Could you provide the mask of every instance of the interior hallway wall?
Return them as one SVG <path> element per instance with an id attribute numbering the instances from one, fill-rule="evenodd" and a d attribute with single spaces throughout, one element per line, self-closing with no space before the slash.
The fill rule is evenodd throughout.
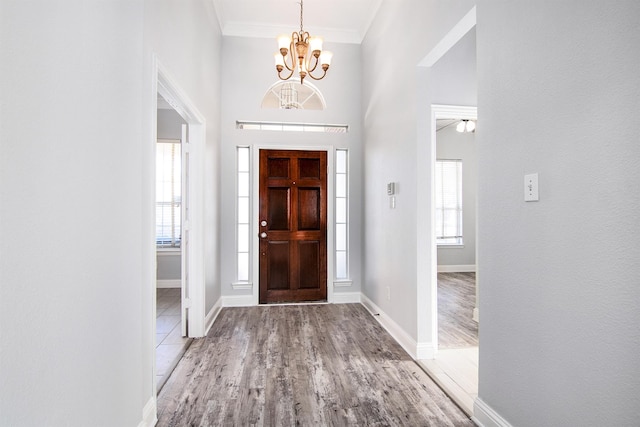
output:
<path id="1" fill-rule="evenodd" d="M 397 324 L 411 340 L 433 346 L 433 330 L 429 310 L 433 302 L 432 294 L 426 292 L 431 271 L 429 261 L 433 255 L 426 241 L 431 229 L 431 206 L 428 186 L 430 182 L 431 165 L 435 159 L 430 151 L 431 119 L 430 105 L 436 101 L 461 105 L 471 105 L 467 99 L 474 99 L 475 95 L 436 99 L 430 90 L 429 69 L 419 69 L 417 65 L 473 6 L 474 1 L 412 1 L 384 2 L 362 45 L 363 69 L 368 71 L 363 75 L 363 110 L 365 145 L 365 250 L 365 274 L 362 292 Z M 396 207 L 391 209 L 385 186 L 389 182 L 397 182 Z"/>
<path id="2" fill-rule="evenodd" d="M 640 110 L 640 87 L 637 74 L 640 67 L 640 2 L 629 0 L 611 3 L 570 0 L 559 2 L 505 1 L 480 1 L 477 25 L 479 90 L 478 112 L 483 126 L 477 133 L 479 156 L 479 272 L 482 277 L 480 347 L 479 398 L 513 426 L 637 426 L 640 404 L 640 309 L 640 262 L 638 214 L 640 207 L 640 141 L 634 113 Z M 539 202 L 523 202 L 524 174 L 539 173 Z"/>
<path id="3" fill-rule="evenodd" d="M 155 52 L 207 119 L 207 170 L 211 191 L 206 202 L 207 231 L 211 237 L 207 253 L 207 303 L 219 298 L 217 251 L 217 165 L 220 33 L 209 0 L 184 2 L 131 0 L 94 2 L 44 1 L 8 1 L 0 3 L 0 115 L 2 122 L 0 129 L 0 230 L 3 235 L 0 253 L 0 417 L 6 425 L 95 425 L 137 426 L 154 400 L 152 304 L 155 299 L 153 234 L 149 218 L 153 218 L 153 129 L 151 53 Z"/>
<path id="4" fill-rule="evenodd" d="M 151 396 L 151 358 L 146 358 L 140 339 L 151 341 L 150 301 L 144 301 L 141 279 L 152 264 L 143 257 L 141 247 L 144 216 L 141 201 L 146 195 L 141 178 L 143 127 L 143 0 L 90 2 L 64 1 L 1 1 L 0 6 L 0 260 L 0 424 L 15 426 L 109 425 L 134 426 L 140 422 L 143 408 Z M 148 316 L 142 311 L 146 303 Z"/>

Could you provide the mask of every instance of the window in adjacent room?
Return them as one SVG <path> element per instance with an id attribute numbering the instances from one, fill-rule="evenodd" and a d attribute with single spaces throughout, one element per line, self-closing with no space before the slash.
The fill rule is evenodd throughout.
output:
<path id="1" fill-rule="evenodd" d="M 156 146 L 156 247 L 161 248 L 179 248 L 181 243 L 181 149 L 180 140 L 170 139 L 158 139 Z"/>
<path id="2" fill-rule="evenodd" d="M 436 241 L 438 245 L 463 245 L 462 196 L 462 160 L 437 160 L 435 171 L 435 208 L 436 215 L 435 219 Z"/>

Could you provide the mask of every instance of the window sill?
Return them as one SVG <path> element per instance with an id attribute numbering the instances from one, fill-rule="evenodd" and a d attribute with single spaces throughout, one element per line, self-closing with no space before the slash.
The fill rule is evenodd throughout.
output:
<path id="1" fill-rule="evenodd" d="M 353 282 L 351 280 L 347 279 L 338 279 L 334 280 L 334 288 L 340 288 L 351 287 Z"/>
<path id="2" fill-rule="evenodd" d="M 437 248 L 440 249 L 440 248 L 447 249 L 457 249 L 464 248 L 464 244 L 448 244 L 444 243 L 446 244 L 437 244 Z"/>
<path id="3" fill-rule="evenodd" d="M 232 288 L 235 290 L 249 290 L 253 288 L 253 286 L 252 282 L 244 281 L 238 281 L 240 282 L 235 282 L 231 283 Z"/>
<path id="4" fill-rule="evenodd" d="M 181 253 L 181 249 L 179 248 L 156 248 L 156 252 L 158 256 L 171 256 L 180 255 Z"/>

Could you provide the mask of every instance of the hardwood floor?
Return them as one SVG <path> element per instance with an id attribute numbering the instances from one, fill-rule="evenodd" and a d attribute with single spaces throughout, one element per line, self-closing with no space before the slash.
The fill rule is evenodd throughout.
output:
<path id="1" fill-rule="evenodd" d="M 158 396 L 158 426 L 202 426 L 235 425 L 285 426 L 300 425 L 344 425 L 473 426 L 472 422 L 437 386 L 360 304 L 320 305 L 265 306 L 222 309 L 208 336 L 194 341 Z"/>
<path id="2" fill-rule="evenodd" d="M 473 311 L 475 304 L 475 273 L 438 273 L 438 344 L 440 349 L 478 347 L 478 324 L 473 319 Z"/>

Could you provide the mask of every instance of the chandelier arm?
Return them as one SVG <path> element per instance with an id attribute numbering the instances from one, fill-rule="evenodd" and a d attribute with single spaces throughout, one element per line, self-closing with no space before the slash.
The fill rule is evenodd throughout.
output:
<path id="1" fill-rule="evenodd" d="M 295 70 L 297 63 L 297 52 L 295 48 L 296 43 L 299 41 L 299 36 L 297 32 L 293 32 L 291 38 L 290 47 L 287 55 L 283 56 L 283 61 L 285 66 L 288 70 L 292 72 Z M 291 63 L 290 67 L 287 61 L 288 57 Z"/>
<path id="2" fill-rule="evenodd" d="M 322 75 L 318 77 L 313 76 L 310 72 L 306 74 L 310 77 L 314 80 L 319 80 L 323 79 L 326 75 L 327 71 L 327 69 L 324 69 Z"/>
<path id="3" fill-rule="evenodd" d="M 283 77 L 281 76 L 281 72 L 278 72 L 278 77 L 282 80 L 287 80 L 293 76 L 294 70 L 290 70 L 290 72 L 288 76 L 287 77 Z"/>
<path id="4" fill-rule="evenodd" d="M 317 67 L 319 62 L 319 58 L 314 56 L 315 55 L 311 55 L 311 57 L 309 57 L 309 61 L 307 61 L 307 69 L 308 73 L 310 73 L 314 71 Z M 311 58 L 315 58 L 315 62 L 313 66 L 314 67 L 310 67 L 311 59 Z"/>
<path id="5" fill-rule="evenodd" d="M 287 55 L 283 57 L 283 62 L 287 70 L 293 72 L 295 68 L 295 61 L 292 56 L 288 55 Z M 289 60 L 293 62 L 291 63 L 294 64 L 290 67 L 287 59 L 290 58 Z"/>

